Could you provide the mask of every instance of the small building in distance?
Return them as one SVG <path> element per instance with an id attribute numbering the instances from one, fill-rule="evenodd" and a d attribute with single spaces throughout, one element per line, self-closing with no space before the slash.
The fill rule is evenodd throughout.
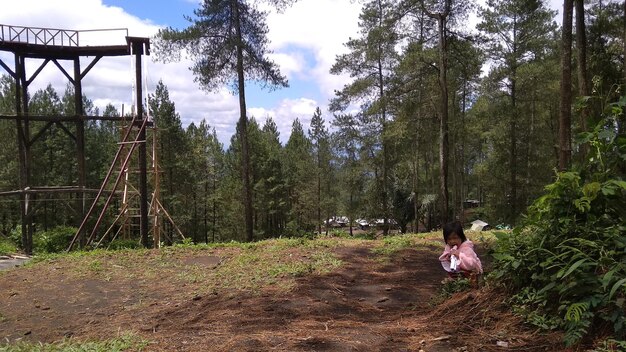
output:
<path id="1" fill-rule="evenodd" d="M 489 224 L 481 220 L 476 220 L 471 222 L 472 225 L 471 228 L 472 231 L 484 231 L 489 230 Z"/>

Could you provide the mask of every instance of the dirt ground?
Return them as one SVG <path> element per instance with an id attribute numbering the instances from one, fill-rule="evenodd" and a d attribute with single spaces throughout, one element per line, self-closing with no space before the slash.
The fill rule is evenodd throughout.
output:
<path id="1" fill-rule="evenodd" d="M 390 260 L 382 261 L 366 245 L 334 247 L 335 255 L 345 263 L 339 269 L 325 275 L 308 275 L 297 277 L 295 287 L 288 291 L 269 286 L 257 292 L 238 290 L 219 290 L 209 293 L 200 293 L 195 285 L 186 286 L 157 276 L 154 280 L 111 277 L 76 277 L 67 274 L 72 268 L 67 264 L 48 264 L 34 268 L 13 269 L 0 276 L 0 341 L 20 340 L 50 342 L 69 337 L 80 340 L 107 339 L 129 330 L 150 341 L 147 351 L 505 351 L 554 351 L 558 349 L 558 340 L 521 328 L 519 319 L 514 318 L 494 293 L 482 289 L 455 296 L 448 302 L 434 307 L 431 299 L 437 292 L 444 274 L 434 253 L 426 250 L 404 249 L 393 254 Z M 181 261 L 211 270 L 221 261 L 215 254 L 192 252 Z"/>

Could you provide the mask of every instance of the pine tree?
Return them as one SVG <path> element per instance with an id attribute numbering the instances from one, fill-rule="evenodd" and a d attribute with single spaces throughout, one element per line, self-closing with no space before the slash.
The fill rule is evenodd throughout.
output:
<path id="1" fill-rule="evenodd" d="M 363 210 L 363 197 L 364 179 L 363 170 L 360 159 L 361 138 L 357 120 L 351 115 L 335 115 L 332 124 L 335 128 L 331 138 L 333 147 L 338 160 L 339 178 L 344 186 L 339 191 L 341 198 L 341 202 L 340 209 L 346 213 L 350 222 L 350 235 L 352 236 L 353 223 Z"/>
<path id="2" fill-rule="evenodd" d="M 519 142 L 518 129 L 520 114 L 518 103 L 518 77 L 520 68 L 538 58 L 544 49 L 555 26 L 551 21 L 553 13 L 546 8 L 542 0 L 489 0 L 486 7 L 480 9 L 483 20 L 478 27 L 489 40 L 486 45 L 486 53 L 494 64 L 492 71 L 495 79 L 499 79 L 503 89 L 510 98 L 508 113 L 509 143 L 509 159 L 508 163 L 509 173 L 509 208 L 508 222 L 514 223 L 520 209 L 518 195 L 519 186 L 517 177 L 521 169 L 518 165 L 518 146 Z"/>
<path id="3" fill-rule="evenodd" d="M 285 168 L 289 172 L 285 175 L 286 183 L 286 188 L 288 196 L 289 218 L 287 225 L 288 235 L 298 235 L 315 229 L 315 180 L 313 171 L 315 163 L 312 156 L 311 147 L 311 142 L 305 134 L 302 125 L 297 118 L 293 123 L 290 137 L 284 149 L 285 157 Z"/>
<path id="4" fill-rule="evenodd" d="M 266 119 L 265 123 L 260 133 L 260 145 L 257 152 L 263 152 L 262 157 L 259 161 L 260 167 L 260 174 L 258 179 L 255 184 L 255 209 L 259 212 L 260 222 L 259 227 L 266 237 L 274 237 L 281 236 L 285 230 L 287 218 L 287 198 L 284 169 L 283 150 L 279 140 L 279 136 L 278 127 L 271 117 Z"/>
<path id="5" fill-rule="evenodd" d="M 10 191 L 19 189 L 19 163 L 16 156 L 18 152 L 17 141 L 17 135 L 14 121 L 1 119 L 0 122 L 0 138 L 3 142 L 3 146 L 0 150 L 0 191 Z M 11 230 L 16 227 L 20 221 L 19 206 L 19 201 L 12 198 L 2 197 L 0 204 L 0 234 L 4 236 L 8 236 Z M 0 78 L 0 114 L 5 115 L 15 115 L 15 84 L 9 75 L 2 75 Z"/>
<path id="6" fill-rule="evenodd" d="M 268 59 L 267 38 L 268 29 L 265 21 L 266 15 L 254 7 L 248 0 L 210 0 L 202 3 L 200 8 L 194 11 L 195 18 L 186 16 L 191 25 L 183 30 L 177 30 L 170 27 L 159 31 L 156 46 L 159 59 L 166 60 L 185 49 L 195 61 L 192 67 L 197 82 L 206 90 L 216 90 L 231 82 L 239 97 L 240 119 L 239 117 L 240 133 L 239 139 L 242 146 L 241 171 L 243 183 L 243 201 L 245 213 L 246 240 L 253 241 L 252 189 L 250 175 L 250 163 L 245 93 L 245 80 L 253 80 L 266 83 L 271 87 L 287 86 L 287 79 L 279 73 L 278 66 Z M 284 2 L 278 1 L 278 5 Z"/>
<path id="7" fill-rule="evenodd" d="M 217 137 L 215 130 L 203 119 L 197 127 L 193 123 L 188 126 L 186 134 L 191 144 L 191 173 L 190 177 L 193 182 L 191 197 L 195 199 L 194 206 L 194 215 L 190 224 L 194 235 L 194 241 L 215 242 L 220 232 L 219 226 L 223 217 L 222 206 L 223 198 L 221 194 L 221 179 L 223 175 L 223 148 Z"/>
<path id="8" fill-rule="evenodd" d="M 325 125 L 321 110 L 317 107 L 311 120 L 311 126 L 309 130 L 309 137 L 312 143 L 313 155 L 315 161 L 317 197 L 317 215 L 318 233 L 321 233 L 322 215 L 323 210 L 327 221 L 329 218 L 332 205 L 331 196 L 332 176 L 333 176 L 331 164 L 332 153 L 330 147 L 330 138 L 328 130 Z"/>
<path id="9" fill-rule="evenodd" d="M 351 104 L 360 102 L 362 112 L 361 116 L 364 123 L 375 125 L 373 132 L 377 139 L 374 143 L 379 145 L 381 157 L 380 175 L 377 171 L 377 186 L 380 198 L 376 203 L 380 204 L 380 211 L 383 218 L 383 231 L 386 236 L 389 230 L 388 221 L 390 216 L 389 187 L 389 172 L 391 168 L 388 144 L 387 127 L 390 113 L 389 102 L 389 82 L 391 74 L 397 65 L 398 57 L 395 47 L 399 38 L 395 28 L 396 24 L 391 2 L 384 0 L 375 0 L 365 3 L 359 18 L 360 38 L 350 40 L 345 44 L 351 52 L 337 57 L 336 62 L 331 69 L 332 74 L 348 73 L 356 79 L 349 84 L 345 85 L 342 90 L 337 92 L 330 105 L 331 110 L 337 112 L 344 111 Z"/>
<path id="10" fill-rule="evenodd" d="M 190 194 L 189 163 L 190 147 L 182 126 L 181 118 L 176 111 L 175 104 L 169 99 L 169 91 L 161 79 L 155 89 L 155 93 L 149 95 L 148 106 L 150 115 L 153 119 L 157 136 L 157 143 L 156 150 L 160 175 L 161 201 L 163 206 L 170 214 L 179 227 L 186 227 L 190 219 L 189 213 L 182 209 L 188 209 L 187 204 L 192 198 L 186 196 Z M 174 233 L 174 229 L 166 226 L 166 244 L 172 244 Z"/>
<path id="11" fill-rule="evenodd" d="M 561 57 L 561 75 L 559 127 L 559 171 L 566 171 L 570 166 L 572 149 L 571 146 L 571 118 L 572 96 L 572 88 L 571 83 L 572 75 L 571 71 L 572 65 L 572 37 L 573 15 L 573 4 L 574 0 L 564 0 L 563 5 L 563 11 Z"/>

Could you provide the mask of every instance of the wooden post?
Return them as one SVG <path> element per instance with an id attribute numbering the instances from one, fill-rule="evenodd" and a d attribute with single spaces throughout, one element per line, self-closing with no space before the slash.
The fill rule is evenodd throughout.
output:
<path id="1" fill-rule="evenodd" d="M 22 246 L 24 251 L 28 254 L 32 254 L 33 217 L 32 206 L 30 202 L 31 194 L 27 191 L 31 185 L 31 168 L 30 131 L 28 112 L 28 83 L 26 79 L 25 68 L 25 56 L 20 56 L 20 53 L 15 55 L 16 74 L 15 78 L 16 84 L 16 108 L 17 118 L 18 142 L 20 166 L 20 187 L 21 191 L 20 196 L 22 228 Z"/>
<path id="2" fill-rule="evenodd" d="M 138 141 L 143 141 L 139 146 L 139 173 L 140 211 L 140 235 L 142 243 L 146 248 L 152 247 L 148 237 L 148 210 L 147 171 L 147 163 L 146 134 L 145 127 L 139 131 Z M 145 117 L 144 114 L 142 80 L 142 63 L 141 59 L 144 52 L 144 45 L 143 41 L 131 41 L 132 45 L 132 53 L 135 57 L 136 91 L 137 105 L 136 109 L 137 113 L 137 120 L 142 122 Z"/>
<path id="3" fill-rule="evenodd" d="M 85 149 L 84 132 L 84 122 L 81 118 L 84 114 L 83 108 L 80 60 L 77 56 L 74 60 L 74 94 L 75 116 L 79 118 L 75 121 L 76 133 L 76 143 L 78 174 L 78 192 L 75 206 L 76 216 L 76 223 L 79 228 L 85 215 L 85 194 L 84 190 L 86 185 Z M 84 248 L 85 242 L 84 229 L 78 233 L 80 246 Z"/>

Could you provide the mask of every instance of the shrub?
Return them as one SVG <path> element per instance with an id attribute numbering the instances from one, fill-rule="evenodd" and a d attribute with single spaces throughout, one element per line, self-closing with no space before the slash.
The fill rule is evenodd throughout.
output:
<path id="1" fill-rule="evenodd" d="M 17 251 L 17 247 L 11 240 L 0 235 L 0 255 L 6 255 L 14 253 Z"/>
<path id="2" fill-rule="evenodd" d="M 619 338 L 626 334 L 625 304 L 626 292 L 626 184 L 619 168 L 626 162 L 626 137 L 616 135 L 616 119 L 624 105 L 623 101 L 613 105 L 612 113 L 601 121 L 592 132 L 581 135 L 581 141 L 590 146 L 589 161 L 578 170 L 558 173 L 555 182 L 546 187 L 546 194 L 537 199 L 529 208 L 523 226 L 514 230 L 511 234 L 499 233 L 494 255 L 494 275 L 508 287 L 518 293 L 513 301 L 526 312 L 528 318 L 546 317 L 543 321 L 556 321 L 556 325 L 565 330 L 565 342 L 569 345 L 575 344 L 598 327 L 607 329 Z"/>
<path id="3" fill-rule="evenodd" d="M 77 228 L 66 226 L 59 226 L 50 230 L 38 233 L 33 236 L 33 248 L 35 252 L 39 252 L 56 253 L 61 252 L 67 249 L 72 239 L 77 232 Z"/>
<path id="4" fill-rule="evenodd" d="M 19 248 L 21 248 L 22 234 L 22 229 L 21 225 L 17 226 L 11 230 L 8 236 L 9 241 L 15 245 Z"/>
<path id="5" fill-rule="evenodd" d="M 137 249 L 142 247 L 140 243 L 137 239 L 117 239 L 113 241 L 108 245 L 108 249 L 114 250 L 129 249 Z"/>

